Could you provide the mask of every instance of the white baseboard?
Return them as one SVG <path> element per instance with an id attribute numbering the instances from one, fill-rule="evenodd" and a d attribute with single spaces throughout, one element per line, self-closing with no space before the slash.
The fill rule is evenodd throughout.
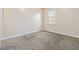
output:
<path id="1" fill-rule="evenodd" d="M 3 38 L 2 40 L 4 40 L 17 37 L 22 36 L 26 34 L 34 33 L 35 32 L 39 32 L 37 31 L 32 31 L 34 32 L 24 33 L 15 35 Z M 71 35 L 63 33 L 52 31 L 43 29 L 43 30 L 51 32 L 60 34 L 69 36 L 77 38 L 79 38 L 78 36 Z M 39 31 L 41 31 L 40 29 Z"/>
<path id="2" fill-rule="evenodd" d="M 73 37 L 75 38 L 79 38 L 79 36 L 72 35 L 64 33 L 53 31 L 43 29 L 46 31 L 47 31 L 60 34 Z"/>
<path id="3" fill-rule="evenodd" d="M 5 37 L 1 40 L 4 40 L 17 37 L 22 36 L 26 33 L 21 33 L 23 34 L 19 34 L 7 37 Z"/>
<path id="4" fill-rule="evenodd" d="M 30 34 L 35 32 L 39 32 L 37 31 L 33 31 L 31 32 L 25 33 L 14 35 L 7 37 L 2 38 L 2 40 L 4 40 L 14 38 L 22 36 L 26 34 Z M 40 30 L 39 29 L 39 31 L 40 31 Z"/>

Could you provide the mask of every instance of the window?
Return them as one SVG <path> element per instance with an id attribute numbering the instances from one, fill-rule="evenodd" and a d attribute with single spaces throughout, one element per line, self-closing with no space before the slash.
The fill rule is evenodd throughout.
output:
<path id="1" fill-rule="evenodd" d="M 49 24 L 56 24 L 56 9 L 52 8 L 49 8 L 48 11 L 48 20 Z"/>

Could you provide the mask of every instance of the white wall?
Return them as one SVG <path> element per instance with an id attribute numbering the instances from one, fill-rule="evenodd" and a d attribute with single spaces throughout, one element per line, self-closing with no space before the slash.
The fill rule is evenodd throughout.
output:
<path id="1" fill-rule="evenodd" d="M 2 28 L 2 12 L 0 7 L 0 41 L 1 39 L 1 34 L 2 36 L 1 30 L 2 32 L 1 28 L 2 30 L 1 26 Z"/>
<path id="2" fill-rule="evenodd" d="M 63 8 L 65 9 L 59 8 L 61 9 L 56 9 L 57 12 L 56 15 L 57 13 L 56 18 L 56 24 L 52 25 L 48 24 L 48 10 L 46 9 L 44 9 L 44 19 L 43 24 L 44 22 L 43 26 L 44 28 L 42 29 L 49 31 L 58 33 L 67 35 L 79 38 L 79 8 Z"/>
<path id="3" fill-rule="evenodd" d="M 42 27 L 41 24 L 42 26 L 42 9 L 38 8 L 27 8 L 23 10 L 23 9 L 16 8 L 18 9 L 14 8 L 15 9 L 11 8 L 13 9 L 4 9 L 3 12 L 4 10 L 3 15 L 4 15 L 3 18 L 3 36 L 4 40 L 6 37 L 6 39 L 12 37 L 20 35 L 26 33 L 26 34 L 38 31 L 40 31 Z"/>
<path id="4" fill-rule="evenodd" d="M 2 34 L 2 9 L 0 7 L 0 46 L 1 48 L 1 44 Z"/>

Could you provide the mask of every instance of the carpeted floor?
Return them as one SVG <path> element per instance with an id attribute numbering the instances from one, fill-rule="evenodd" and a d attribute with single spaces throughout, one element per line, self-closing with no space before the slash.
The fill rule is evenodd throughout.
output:
<path id="1" fill-rule="evenodd" d="M 17 38 L 10 39 L 4 40 L 2 40 L 1 45 L 1 50 L 78 50 L 79 48 L 79 39 L 77 38 L 75 38 L 63 35 L 49 32 L 45 31 L 41 31 L 34 33 L 27 35 L 29 36 L 25 35 L 25 37 Z"/>

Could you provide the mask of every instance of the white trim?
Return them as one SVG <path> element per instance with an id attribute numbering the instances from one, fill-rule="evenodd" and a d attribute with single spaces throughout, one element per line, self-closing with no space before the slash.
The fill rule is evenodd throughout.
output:
<path id="1" fill-rule="evenodd" d="M 7 37 L 5 37 L 1 40 L 4 40 L 17 37 L 24 35 L 25 33 L 21 34 L 19 34 Z"/>
<path id="2" fill-rule="evenodd" d="M 2 40 L 10 39 L 10 38 L 15 38 L 16 37 L 22 36 L 26 34 L 34 33 L 34 32 L 38 32 L 38 31 L 29 32 L 29 33 L 22 33 L 23 34 L 13 35 L 13 36 L 5 37 L 5 38 L 3 38 Z M 70 34 L 60 33 L 60 32 L 50 31 L 50 30 L 45 30 L 45 31 L 53 32 L 53 33 L 58 33 L 58 34 L 67 35 L 67 36 L 71 36 L 71 37 L 79 38 L 78 36 L 74 36 L 74 35 L 69 35 Z M 43 29 L 44 30 L 44 29 Z M 39 31 L 40 31 L 40 30 Z"/>
<path id="3" fill-rule="evenodd" d="M 54 31 L 46 30 L 44 31 L 47 31 L 60 34 L 73 37 L 75 38 L 79 38 L 79 36 L 72 35 L 64 33 Z"/>
<path id="4" fill-rule="evenodd" d="M 37 31 L 31 31 L 33 32 L 24 33 L 11 36 L 7 37 L 5 37 L 1 40 L 4 40 L 17 37 L 22 36 L 26 34 L 30 34 L 35 32 L 39 32 Z M 39 31 L 40 31 L 40 30 L 39 29 Z"/>

